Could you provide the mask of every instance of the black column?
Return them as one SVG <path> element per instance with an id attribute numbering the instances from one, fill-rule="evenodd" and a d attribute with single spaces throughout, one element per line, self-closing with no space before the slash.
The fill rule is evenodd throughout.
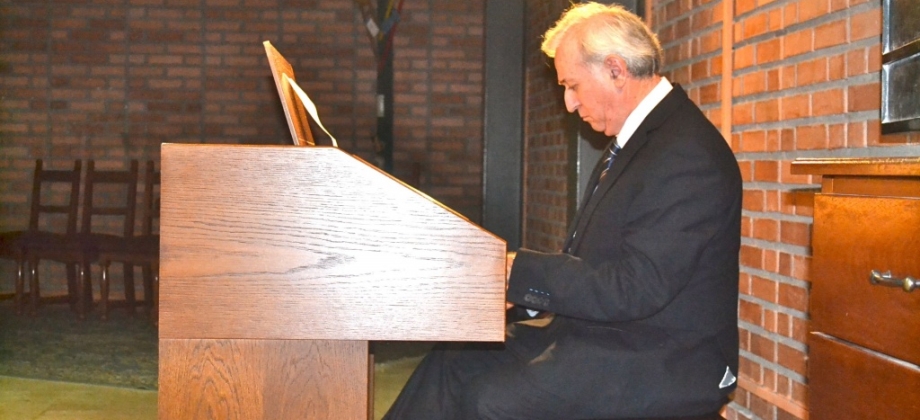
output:
<path id="1" fill-rule="evenodd" d="M 522 206 L 522 187 L 524 68 L 524 28 L 525 0 L 487 0 L 485 4 L 485 58 L 484 99 L 483 227 L 504 239 L 509 249 L 515 250 L 521 246 Z"/>
<path id="2" fill-rule="evenodd" d="M 383 170 L 391 174 L 393 169 L 393 55 L 392 30 L 384 34 L 378 39 L 377 88 L 377 117 L 376 144 L 378 156 L 383 160 Z M 388 1 L 378 0 L 377 21 L 382 25 L 387 19 Z"/>

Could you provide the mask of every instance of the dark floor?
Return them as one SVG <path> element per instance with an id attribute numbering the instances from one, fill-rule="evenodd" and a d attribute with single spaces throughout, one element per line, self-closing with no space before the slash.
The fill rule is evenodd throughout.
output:
<path id="1" fill-rule="evenodd" d="M 85 321 L 78 321 L 66 304 L 43 305 L 36 316 L 15 315 L 11 300 L 0 301 L 0 375 L 17 377 L 114 386 L 153 390 L 157 385 L 157 329 L 141 315 L 131 318 L 121 309 L 113 309 L 109 321 L 101 321 L 96 314 L 90 314 Z M 431 346 L 429 342 L 372 342 L 371 347 L 376 363 L 423 355 Z"/>

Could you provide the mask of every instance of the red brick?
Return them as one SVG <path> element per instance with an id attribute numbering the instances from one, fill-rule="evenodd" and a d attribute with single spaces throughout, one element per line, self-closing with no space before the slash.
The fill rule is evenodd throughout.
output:
<path id="1" fill-rule="evenodd" d="M 733 62 L 735 70 L 743 69 L 752 66 L 754 63 L 754 45 L 746 45 L 735 50 L 733 56 Z"/>
<path id="2" fill-rule="evenodd" d="M 763 258 L 763 269 L 770 272 L 774 272 L 777 270 L 778 266 L 779 257 L 777 252 L 773 250 L 765 250 Z"/>
<path id="3" fill-rule="evenodd" d="M 831 81 L 843 79 L 846 77 L 846 58 L 844 54 L 841 54 L 830 57 L 828 61 L 828 79 Z"/>
<path id="4" fill-rule="evenodd" d="M 841 114 L 845 112 L 844 90 L 840 89 L 831 89 L 826 91 L 815 92 L 812 96 L 812 116 L 819 116 Z"/>
<path id="5" fill-rule="evenodd" d="M 777 362 L 777 353 L 776 355 L 777 344 L 773 341 L 761 335 L 752 333 L 751 336 L 751 353 L 760 357 L 769 362 Z"/>
<path id="6" fill-rule="evenodd" d="M 847 28 L 845 20 L 839 20 L 827 23 L 820 26 L 815 29 L 815 33 L 814 48 L 817 50 L 843 44 L 847 42 Z"/>
<path id="7" fill-rule="evenodd" d="M 837 149 L 846 147 L 846 124 L 830 124 L 828 127 L 828 149 Z"/>
<path id="8" fill-rule="evenodd" d="M 779 120 L 779 100 L 775 99 L 769 99 L 755 103 L 755 122 L 771 122 Z"/>
<path id="9" fill-rule="evenodd" d="M 798 2 L 791 2 L 783 6 L 783 14 L 784 26 L 788 27 L 793 25 L 799 23 L 798 16 Z"/>
<path id="10" fill-rule="evenodd" d="M 855 122 L 847 124 L 847 129 L 846 146 L 849 148 L 861 148 L 866 147 L 866 142 L 867 138 L 866 131 L 866 124 L 863 122 Z"/>
<path id="11" fill-rule="evenodd" d="M 797 86 L 798 83 L 796 77 L 796 69 L 794 65 L 790 65 L 782 67 L 780 76 L 782 89 L 788 89 Z"/>
<path id="12" fill-rule="evenodd" d="M 757 44 L 757 49 L 756 60 L 757 64 L 767 64 L 782 59 L 781 49 L 782 47 L 780 38 L 774 38 Z"/>
<path id="13" fill-rule="evenodd" d="M 875 8 L 851 17 L 850 30 L 850 42 L 866 38 L 879 36 L 881 32 L 881 8 Z"/>
<path id="14" fill-rule="evenodd" d="M 754 303 L 743 300 L 739 300 L 739 320 L 759 326 L 762 322 L 762 307 Z"/>
<path id="15" fill-rule="evenodd" d="M 777 161 L 756 161 L 754 164 L 754 181 L 765 182 L 779 182 L 779 165 Z"/>
<path id="16" fill-rule="evenodd" d="M 796 67 L 797 86 L 804 86 L 827 81 L 827 59 L 823 57 L 799 63 Z"/>
<path id="17" fill-rule="evenodd" d="M 770 310 L 765 310 L 763 328 L 767 331 L 771 333 L 776 333 L 777 323 L 777 315 L 776 311 Z"/>
<path id="18" fill-rule="evenodd" d="M 804 29 L 787 35 L 783 39 L 783 51 L 784 57 L 791 57 L 812 51 L 813 41 L 813 29 Z"/>
<path id="19" fill-rule="evenodd" d="M 781 99 L 782 115 L 783 119 L 795 119 L 810 116 L 810 102 L 808 94 L 800 94 L 798 95 L 788 95 L 782 98 Z"/>
<path id="20" fill-rule="evenodd" d="M 755 276 L 752 276 L 752 296 L 767 302 L 773 303 L 777 303 L 777 283 L 771 280 Z M 765 311 L 766 313 L 770 311 Z"/>
<path id="21" fill-rule="evenodd" d="M 744 152 L 760 152 L 766 150 L 766 133 L 758 129 L 758 131 L 753 131 L 745 132 L 741 134 L 740 150 Z"/>
<path id="22" fill-rule="evenodd" d="M 766 32 L 767 18 L 767 14 L 756 14 L 742 21 L 743 29 L 741 35 L 742 36 L 736 40 L 742 40 L 760 35 Z"/>
<path id="23" fill-rule="evenodd" d="M 768 12 L 767 30 L 770 32 L 774 32 L 783 29 L 785 26 L 783 20 L 783 13 L 782 8 L 777 7 L 769 10 Z"/>
<path id="24" fill-rule="evenodd" d="M 801 287 L 785 284 L 779 284 L 778 297 L 778 303 L 784 307 L 794 309 L 803 312 L 807 312 L 808 306 L 808 295 L 807 290 Z"/>
<path id="25" fill-rule="evenodd" d="M 781 161 L 780 182 L 786 184 L 803 184 L 808 183 L 809 175 L 792 174 L 791 171 L 792 165 L 792 161 L 788 160 Z"/>
<path id="26" fill-rule="evenodd" d="M 789 337 L 791 333 L 791 318 L 788 314 L 782 313 L 778 313 L 777 316 L 776 327 L 777 333 L 783 336 Z"/>
<path id="27" fill-rule="evenodd" d="M 757 0 L 735 0 L 735 14 L 740 15 L 748 12 L 754 9 L 757 5 Z"/>
<path id="28" fill-rule="evenodd" d="M 767 71 L 766 81 L 767 85 L 767 91 L 774 92 L 780 90 L 780 69 L 773 68 Z"/>
<path id="29" fill-rule="evenodd" d="M 741 257 L 741 261 L 742 265 L 753 268 L 758 269 L 761 267 L 762 261 L 762 250 L 760 249 L 748 246 L 742 245 L 740 253 Z"/>
<path id="30" fill-rule="evenodd" d="M 752 237 L 752 224 L 753 226 L 752 220 L 748 217 L 742 215 L 741 226 L 741 237 Z"/>
<path id="31" fill-rule="evenodd" d="M 868 72 L 877 72 L 881 70 L 881 46 L 877 44 L 870 47 L 868 56 L 869 56 L 867 67 L 868 67 Z"/>
<path id="32" fill-rule="evenodd" d="M 765 211 L 772 212 L 779 212 L 781 207 L 781 196 L 780 191 L 774 190 L 770 190 L 765 193 Z M 766 252 L 772 252 L 771 250 Z"/>
<path id="33" fill-rule="evenodd" d="M 849 112 L 876 110 L 880 109 L 881 103 L 880 83 L 876 82 L 869 84 L 849 87 L 847 94 L 848 101 L 847 110 Z"/>
<path id="34" fill-rule="evenodd" d="M 732 109 L 733 113 L 732 117 L 734 124 L 739 125 L 751 124 L 754 120 L 754 104 L 750 102 L 746 103 L 735 104 Z"/>
<path id="35" fill-rule="evenodd" d="M 801 0 L 798 2 L 799 8 L 799 21 L 803 22 L 814 19 L 827 13 L 829 9 L 829 4 L 827 0 Z"/>
<path id="36" fill-rule="evenodd" d="M 810 126 L 800 126 L 795 128 L 796 146 L 799 150 L 809 150 L 825 148 L 827 144 L 827 137 L 826 126 L 820 125 L 812 125 Z"/>
<path id="37" fill-rule="evenodd" d="M 792 329 L 791 338 L 799 342 L 805 343 L 807 339 L 807 335 L 810 330 L 809 323 L 807 320 L 796 317 L 792 317 Z"/>
<path id="38" fill-rule="evenodd" d="M 783 366 L 803 376 L 806 376 L 806 356 L 804 352 L 782 344 L 778 344 L 777 349 L 778 362 Z"/>

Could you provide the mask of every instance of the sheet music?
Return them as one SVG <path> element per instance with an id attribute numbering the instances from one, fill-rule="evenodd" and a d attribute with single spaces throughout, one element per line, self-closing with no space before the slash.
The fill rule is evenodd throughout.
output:
<path id="1" fill-rule="evenodd" d="M 317 124 L 330 138 L 334 147 L 338 147 L 336 139 L 328 132 L 322 124 L 319 118 L 316 106 L 310 99 L 306 93 L 299 87 L 296 82 L 287 76 L 287 74 L 282 74 L 283 80 L 292 87 L 306 110 L 311 117 Z"/>

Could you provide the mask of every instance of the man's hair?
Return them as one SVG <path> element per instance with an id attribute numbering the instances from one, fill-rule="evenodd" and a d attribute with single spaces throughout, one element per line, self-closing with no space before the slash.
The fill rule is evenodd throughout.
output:
<path id="1" fill-rule="evenodd" d="M 541 49 L 547 56 L 554 58 L 558 47 L 564 38 L 569 35 L 577 37 L 583 60 L 586 64 L 600 64 L 609 55 L 614 54 L 625 60 L 628 72 L 638 78 L 649 77 L 660 74 L 662 62 L 662 50 L 657 38 L 639 17 L 617 4 L 607 5 L 590 2 L 573 5 L 565 11 L 553 27 L 546 31 Z"/>

